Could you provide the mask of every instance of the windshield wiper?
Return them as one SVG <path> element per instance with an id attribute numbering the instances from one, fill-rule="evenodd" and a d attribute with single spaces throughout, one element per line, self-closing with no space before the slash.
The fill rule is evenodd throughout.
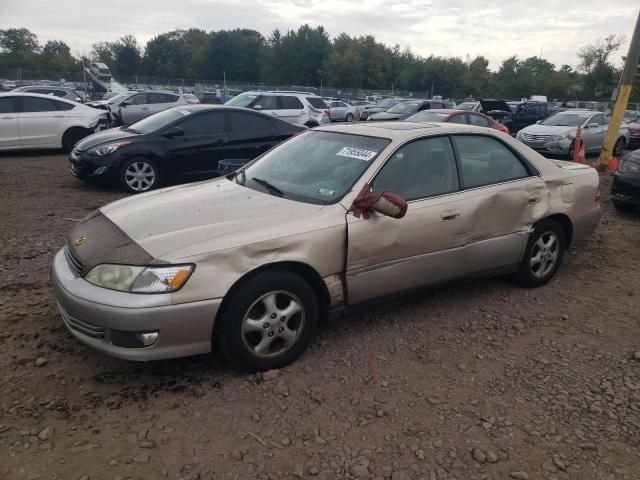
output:
<path id="1" fill-rule="evenodd" d="M 284 192 L 283 192 L 278 188 L 266 180 L 254 177 L 250 179 L 261 185 L 265 187 L 270 192 L 279 196 L 284 196 Z"/>

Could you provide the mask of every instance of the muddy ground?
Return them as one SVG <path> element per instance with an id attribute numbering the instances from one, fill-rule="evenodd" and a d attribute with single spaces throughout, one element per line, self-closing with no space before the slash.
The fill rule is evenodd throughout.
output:
<path id="1" fill-rule="evenodd" d="M 561 271 L 549 285 L 535 290 L 520 289 L 504 278 L 475 281 L 427 294 L 417 295 L 322 325 L 314 345 L 299 361 L 268 379 L 239 372 L 215 355 L 143 364 L 112 359 L 83 346 L 67 332 L 58 316 L 48 276 L 50 261 L 76 220 L 95 208 L 124 195 L 118 191 L 84 185 L 70 175 L 65 156 L 53 154 L 0 155 L 0 479 L 247 479 L 332 478 L 453 479 L 639 479 L 640 471 L 640 215 L 614 212 L 608 200 L 609 176 L 602 177 L 604 221 L 586 246 L 567 255 Z"/>

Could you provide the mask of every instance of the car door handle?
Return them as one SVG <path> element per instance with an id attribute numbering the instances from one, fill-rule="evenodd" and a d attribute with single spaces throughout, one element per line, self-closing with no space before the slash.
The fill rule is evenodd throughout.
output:
<path id="1" fill-rule="evenodd" d="M 16 118 L 14 117 L 0 117 L 0 119 L 5 120 L 12 120 Z"/>
<path id="2" fill-rule="evenodd" d="M 531 195 L 530 197 L 529 195 L 528 203 L 530 204 L 534 204 L 540 202 L 541 198 L 540 196 L 535 195 Z"/>
<path id="3" fill-rule="evenodd" d="M 62 115 L 56 115 L 52 118 L 66 118 Z"/>
<path id="4" fill-rule="evenodd" d="M 145 111 L 149 110 L 149 107 L 142 107 L 141 111 L 142 110 Z"/>
<path id="5" fill-rule="evenodd" d="M 273 116 L 277 116 L 279 115 L 275 112 L 271 112 L 271 113 Z"/>
<path id="6" fill-rule="evenodd" d="M 226 143 L 226 140 L 224 139 L 218 139 L 213 143 L 217 145 Z"/>
<path id="7" fill-rule="evenodd" d="M 459 210 L 455 209 L 451 210 L 443 211 L 441 214 L 442 221 L 451 221 L 455 220 L 460 217 L 460 213 Z"/>

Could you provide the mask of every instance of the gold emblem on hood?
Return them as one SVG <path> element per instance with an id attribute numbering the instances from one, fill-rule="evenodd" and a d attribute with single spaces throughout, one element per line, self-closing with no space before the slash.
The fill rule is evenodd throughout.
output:
<path id="1" fill-rule="evenodd" d="M 79 246 L 83 244 L 87 239 L 87 237 L 83 235 L 76 239 L 73 242 L 75 246 Z"/>

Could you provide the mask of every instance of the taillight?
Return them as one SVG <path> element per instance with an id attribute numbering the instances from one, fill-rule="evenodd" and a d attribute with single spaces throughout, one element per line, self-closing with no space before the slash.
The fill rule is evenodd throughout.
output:
<path id="1" fill-rule="evenodd" d="M 324 110 L 325 114 L 330 118 L 331 117 L 330 112 L 330 110 Z"/>

